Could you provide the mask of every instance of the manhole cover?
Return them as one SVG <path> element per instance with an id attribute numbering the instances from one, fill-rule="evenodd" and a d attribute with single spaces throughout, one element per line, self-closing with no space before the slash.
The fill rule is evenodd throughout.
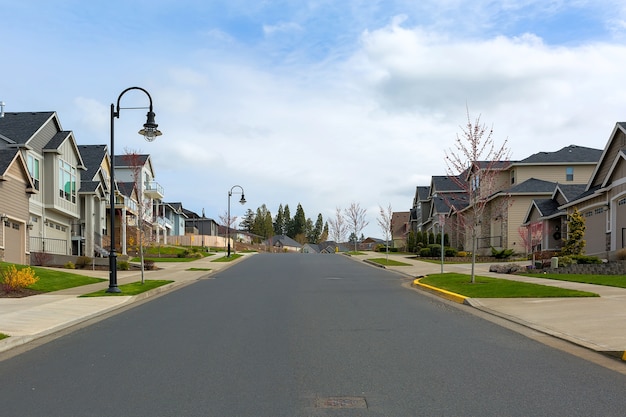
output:
<path id="1" fill-rule="evenodd" d="M 365 397 L 324 397 L 322 398 L 317 398 L 315 408 L 337 409 L 358 408 L 367 408 L 367 403 Z"/>

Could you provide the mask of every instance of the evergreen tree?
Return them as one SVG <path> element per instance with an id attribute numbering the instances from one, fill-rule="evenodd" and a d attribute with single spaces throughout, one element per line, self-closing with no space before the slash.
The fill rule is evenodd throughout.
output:
<path id="1" fill-rule="evenodd" d="M 278 210 L 274 223 L 274 229 L 278 235 L 284 235 L 286 231 L 285 228 L 285 220 L 283 208 L 282 204 L 280 204 Z"/>
<path id="2" fill-rule="evenodd" d="M 586 229 L 585 220 L 576 207 L 571 215 L 568 216 L 568 225 L 567 238 L 562 249 L 562 254 L 567 255 L 580 255 L 584 254 L 584 250 L 586 243 L 584 239 L 583 240 Z"/>
<path id="3" fill-rule="evenodd" d="M 321 240 L 321 236 L 323 232 L 324 225 L 323 218 L 321 213 L 319 213 L 311 235 L 311 242 L 314 243 L 319 243 L 323 240 Z"/>
<path id="4" fill-rule="evenodd" d="M 288 204 L 286 204 L 284 208 L 283 217 L 283 228 L 281 234 L 288 235 L 286 236 L 291 236 L 290 233 L 292 230 L 292 221 Z"/>
<path id="5" fill-rule="evenodd" d="M 264 203 L 261 207 L 257 208 L 253 229 L 253 233 L 263 237 L 265 239 L 269 238 L 275 234 L 274 232 L 272 218 L 271 214 Z"/>
<path id="6" fill-rule="evenodd" d="M 244 230 L 248 232 L 252 232 L 254 224 L 255 214 L 250 208 L 248 208 L 240 224 L 241 231 L 242 230 Z"/>
<path id="7" fill-rule="evenodd" d="M 319 239 L 319 243 L 327 241 L 329 236 L 329 227 L 328 223 L 325 223 L 321 234 Z"/>
<path id="8" fill-rule="evenodd" d="M 306 221 L 306 238 L 307 242 L 316 243 L 316 238 L 314 234 L 315 230 L 314 224 L 310 218 L 309 217 Z"/>
<path id="9" fill-rule="evenodd" d="M 295 216 L 291 222 L 290 221 L 291 225 L 288 236 L 293 238 L 298 235 L 306 234 L 307 220 L 303 209 L 301 205 L 302 204 L 298 204 Z"/>

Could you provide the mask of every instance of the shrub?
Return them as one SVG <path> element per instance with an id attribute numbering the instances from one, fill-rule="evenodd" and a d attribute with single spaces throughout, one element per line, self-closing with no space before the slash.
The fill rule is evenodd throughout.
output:
<path id="1" fill-rule="evenodd" d="M 92 260 L 90 257 L 86 256 L 79 256 L 76 261 L 76 267 L 80 269 L 83 269 L 87 267 L 91 264 Z"/>
<path id="2" fill-rule="evenodd" d="M 436 257 L 437 257 L 441 255 L 441 245 L 437 244 L 431 244 L 427 246 L 430 250 L 431 255 L 429 256 Z"/>
<path id="3" fill-rule="evenodd" d="M 457 254 L 458 257 L 465 257 L 469 256 L 468 252 L 464 251 L 459 251 Z"/>
<path id="4" fill-rule="evenodd" d="M 73 262 L 69 261 L 64 265 L 65 270 L 66 269 L 75 269 L 75 264 Z"/>
<path id="5" fill-rule="evenodd" d="M 29 267 L 23 268 L 19 270 L 13 265 L 10 265 L 0 272 L 0 280 L 6 292 L 16 291 L 27 287 L 37 282 L 39 278 L 35 276 L 35 272 Z"/>
<path id="6" fill-rule="evenodd" d="M 203 258 L 203 257 L 202 253 L 195 251 L 190 255 L 191 258 L 195 258 L 200 259 L 198 258 Z"/>
<path id="7" fill-rule="evenodd" d="M 445 256 L 448 257 L 456 257 L 458 253 L 458 252 L 455 248 L 449 247 L 445 247 Z"/>
<path id="8" fill-rule="evenodd" d="M 419 255 L 422 257 L 430 257 L 431 255 L 431 249 L 427 247 L 420 249 Z"/>
<path id="9" fill-rule="evenodd" d="M 618 251 L 617 250 L 616 256 L 618 260 L 626 260 L 626 248 L 623 248 Z"/>
<path id="10" fill-rule="evenodd" d="M 185 258 L 189 257 L 189 256 L 191 252 L 187 249 L 185 249 L 185 250 L 177 254 L 177 257 L 180 258 Z"/>
<path id="11" fill-rule="evenodd" d="M 506 249 L 498 250 L 493 247 L 491 247 L 492 256 L 493 256 L 497 259 L 506 259 L 510 257 L 514 254 L 514 250 L 512 249 Z"/>
<path id="12" fill-rule="evenodd" d="M 118 261 L 117 264 L 117 269 L 120 270 L 128 270 L 130 269 L 130 265 L 128 261 Z"/>
<path id="13" fill-rule="evenodd" d="M 564 267 L 572 265 L 574 263 L 575 263 L 571 256 L 560 256 L 562 257 L 558 257 L 558 263 L 559 267 Z"/>
<path id="14" fill-rule="evenodd" d="M 145 259 L 144 262 L 144 269 L 147 270 L 151 270 L 155 269 L 155 263 L 153 260 L 149 259 Z"/>
<path id="15" fill-rule="evenodd" d="M 601 264 L 602 260 L 599 258 L 595 256 L 579 255 L 572 255 L 571 258 L 577 262 L 575 263 L 582 264 Z"/>

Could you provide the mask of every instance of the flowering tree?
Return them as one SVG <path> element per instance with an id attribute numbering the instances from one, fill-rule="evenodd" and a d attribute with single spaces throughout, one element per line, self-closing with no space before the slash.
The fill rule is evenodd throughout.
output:
<path id="1" fill-rule="evenodd" d="M 328 223 L 330 227 L 330 235 L 336 243 L 341 243 L 345 240 L 345 236 L 347 232 L 347 227 L 341 208 L 337 207 L 334 218 L 329 219 Z"/>
<path id="2" fill-rule="evenodd" d="M 543 222 L 537 221 L 538 222 L 533 222 L 525 226 L 520 226 L 518 230 L 519 235 L 522 240 L 525 249 L 528 253 L 532 253 L 533 259 L 533 265 L 535 260 L 535 253 L 536 249 L 541 243 L 543 239 Z"/>
<path id="3" fill-rule="evenodd" d="M 472 122 L 467 108 L 467 124 L 461 128 L 461 134 L 457 134 L 454 148 L 445 152 L 445 160 L 448 174 L 451 178 L 467 196 L 469 205 L 466 209 L 458 213 L 459 224 L 463 226 L 471 240 L 472 263 L 471 270 L 471 282 L 475 283 L 475 263 L 477 235 L 479 226 L 490 198 L 497 189 L 497 181 L 501 168 L 507 165 L 510 153 L 506 138 L 501 146 L 497 147 L 493 138 L 493 128 L 488 128 L 480 121 L 480 115 Z"/>

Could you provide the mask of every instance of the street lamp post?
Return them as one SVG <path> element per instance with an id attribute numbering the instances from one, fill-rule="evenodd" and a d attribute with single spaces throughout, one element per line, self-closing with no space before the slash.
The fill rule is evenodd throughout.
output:
<path id="1" fill-rule="evenodd" d="M 241 191 L 241 197 L 240 201 L 239 201 L 242 205 L 246 203 L 245 197 L 244 195 L 244 191 L 242 187 L 238 185 L 234 185 L 228 193 L 228 209 L 227 220 L 228 224 L 226 225 L 227 227 L 227 244 L 228 246 L 227 257 L 230 257 L 231 250 L 230 235 L 230 225 L 231 221 L 230 212 L 230 199 L 232 195 L 235 188 L 239 188 Z"/>
<path id="2" fill-rule="evenodd" d="M 110 153 L 111 157 L 110 182 L 110 235 L 111 241 L 109 259 L 109 287 L 105 292 L 112 293 L 117 293 L 121 292 L 117 284 L 117 258 L 115 236 L 115 163 L 114 140 L 114 120 L 120 116 L 120 100 L 125 93 L 131 90 L 139 90 L 145 93 L 149 100 L 149 107 L 141 107 L 141 109 L 148 109 L 147 120 L 142 129 L 138 133 L 144 136 L 147 141 L 151 142 L 162 134 L 157 128 L 158 126 L 155 121 L 155 114 L 153 110 L 152 98 L 146 90 L 140 87 L 130 87 L 121 92 L 117 100 L 117 105 L 111 104 L 110 135 Z M 135 107 L 127 109 L 139 109 Z"/>

